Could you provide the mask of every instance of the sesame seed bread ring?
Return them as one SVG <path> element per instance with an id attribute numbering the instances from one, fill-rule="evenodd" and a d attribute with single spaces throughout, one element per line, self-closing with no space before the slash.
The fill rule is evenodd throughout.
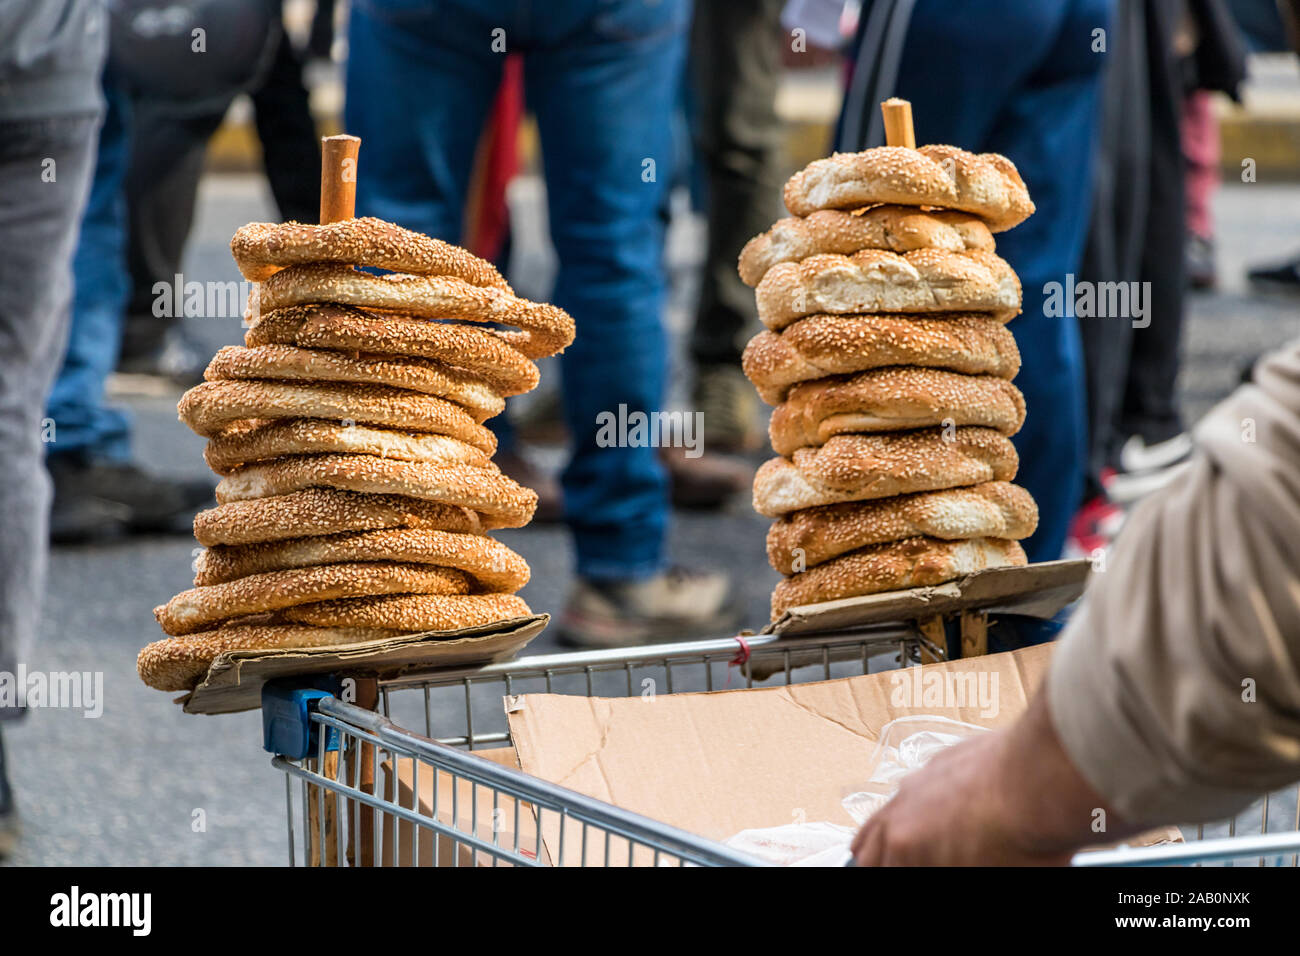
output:
<path id="1" fill-rule="evenodd" d="M 764 233 L 751 239 L 740 252 L 738 273 L 747 285 L 756 286 L 771 267 L 782 262 L 798 261 L 820 254 L 851 254 L 867 248 L 888 250 L 900 254 L 925 247 L 960 252 L 981 249 L 993 252 L 995 244 L 992 234 L 982 220 L 964 213 L 944 210 L 923 211 L 907 206 L 886 205 L 850 212 L 833 209 L 815 211 L 805 218 L 791 217 L 780 219 Z"/>
<path id="2" fill-rule="evenodd" d="M 478 377 L 498 395 L 511 396 L 529 392 L 540 380 L 537 366 L 492 331 L 471 326 L 373 314 L 361 310 L 330 304 L 316 304 L 266 312 L 245 335 L 246 346 L 281 344 L 311 348 L 421 357 L 449 366 L 448 372 L 459 371 Z"/>
<path id="3" fill-rule="evenodd" d="M 252 575 L 224 583 L 190 589 L 175 596 L 167 604 L 154 609 L 154 613 L 165 634 L 178 635 L 196 632 L 223 621 L 247 615 L 279 610 L 298 604 L 348 597 L 393 593 L 423 593 L 464 594 L 470 590 L 471 582 L 464 573 L 450 568 L 411 564 L 383 563 L 345 563 L 275 571 Z"/>
<path id="4" fill-rule="evenodd" d="M 478 515 L 469 509 L 392 494 L 367 494 L 327 488 L 309 488 L 282 495 L 230 502 L 201 512 L 194 518 L 194 536 L 205 547 L 224 545 L 245 545 L 314 536 L 392 528 L 430 528 L 459 533 L 482 534 L 484 527 Z"/>
<path id="5" fill-rule="evenodd" d="M 473 255 L 464 249 L 376 218 L 365 217 L 318 225 L 297 223 L 250 223 L 237 230 L 231 241 L 231 252 L 244 278 L 261 282 L 285 267 L 313 262 L 330 262 L 378 268 L 407 273 L 456 277 L 474 285 L 509 290 L 509 286 L 492 264 Z"/>
<path id="6" fill-rule="evenodd" d="M 257 379 L 342 382 L 391 386 L 443 398 L 464 408 L 480 423 L 504 410 L 504 400 L 481 378 L 425 359 L 379 355 L 348 356 L 333 351 L 306 349 L 283 345 L 266 345 L 253 348 L 230 346 L 222 347 L 209 363 L 204 376 L 207 381 Z"/>
<path id="7" fill-rule="evenodd" d="M 358 643 L 396 636 L 399 632 L 384 629 L 362 628 L 314 627 L 297 625 L 231 625 L 178 637 L 170 637 L 149 644 L 140 651 L 137 658 L 137 673 L 147 685 L 162 691 L 190 691 L 204 678 L 217 655 L 228 651 L 323 647 Z"/>
<path id="8" fill-rule="evenodd" d="M 207 586 L 265 572 L 317 565 L 364 561 L 385 561 L 433 565 L 458 569 L 471 577 L 478 591 L 513 593 L 527 584 L 531 573 L 527 562 L 507 546 L 486 535 L 464 534 L 429 529 L 397 528 L 318 537 L 300 538 L 264 544 L 211 548 L 199 555 L 196 566 L 195 586 Z"/>
<path id="9" fill-rule="evenodd" d="M 424 318 L 500 323 L 514 326 L 522 331 L 494 333 L 532 360 L 562 352 L 573 340 L 576 330 L 571 316 L 554 305 L 530 302 L 503 290 L 472 285 L 460 279 L 443 276 L 423 276 L 398 273 L 376 276 L 343 265 L 320 264 L 294 266 L 278 272 L 260 285 L 259 309 L 273 310 L 301 304 L 328 302 L 401 313 Z"/>
<path id="10" fill-rule="evenodd" d="M 1003 313 L 1009 321 L 1021 308 L 1021 284 L 1011 267 L 994 253 L 984 250 L 958 253 L 934 249 L 915 250 L 901 255 L 884 250 L 866 249 L 850 255 L 816 255 L 799 262 L 781 262 L 767 271 L 755 290 L 759 318 L 770 329 L 778 332 L 802 316 L 818 313 L 843 314 L 886 312 L 937 312 L 970 311 Z"/>
<path id="11" fill-rule="evenodd" d="M 917 537 L 856 550 L 783 580 L 774 589 L 771 599 L 771 618 L 776 621 L 788 608 L 895 590 L 937 585 L 984 569 L 1027 565 L 1025 553 L 1017 542 L 992 538 L 946 541 L 931 538 Z"/>
<path id="12" fill-rule="evenodd" d="M 1009 436 L 1018 433 L 1025 419 L 1025 402 L 1020 390 L 1006 380 L 988 375 L 973 376 L 937 369 L 895 366 L 796 384 L 784 402 L 775 409 L 768 424 L 772 447 L 779 455 L 790 457 L 798 448 L 822 445 L 833 435 L 856 432 L 900 431 L 936 426 L 986 426 Z"/>
<path id="13" fill-rule="evenodd" d="M 988 482 L 970 487 L 928 492 L 864 502 L 853 502 L 810 508 L 790 513 L 774 522 L 767 535 L 767 556 L 773 568 L 787 575 L 820 565 L 842 554 L 868 546 L 920 536 L 951 540 L 979 538 L 1023 539 L 1034 533 L 1039 513 L 1031 495 L 1021 487 L 1007 482 Z"/>
<path id="14" fill-rule="evenodd" d="M 486 453 L 460 440 L 442 435 L 406 432 L 355 425 L 347 426 L 335 422 L 311 419 L 294 419 L 281 421 L 247 421 L 234 423 L 207 443 L 203 455 L 212 471 L 224 476 L 244 465 L 291 455 L 326 453 L 366 454 L 399 460 L 464 465 L 477 468 L 495 467 Z"/>
<path id="15" fill-rule="evenodd" d="M 370 386 L 347 383 L 291 383 L 267 381 L 218 381 L 201 383 L 186 392 L 178 404 L 179 419 L 203 437 L 212 437 L 233 423 L 244 420 L 312 418 L 383 426 L 450 436 L 491 454 L 496 448 L 496 437 L 458 405 L 429 395 L 378 385 Z"/>
<path id="16" fill-rule="evenodd" d="M 798 449 L 791 458 L 774 458 L 761 465 L 755 476 L 753 490 L 754 509 L 766 517 L 777 517 L 800 509 L 835 503 L 891 497 L 895 495 L 972 485 L 992 480 L 1011 481 L 1019 464 L 1014 446 L 1006 437 L 989 428 L 957 427 L 945 438 L 945 428 L 870 435 L 853 434 L 832 436 L 822 447 Z"/>
<path id="17" fill-rule="evenodd" d="M 988 314 L 962 313 L 931 316 L 887 315 L 840 316 L 816 315 L 797 321 L 780 333 L 761 331 L 747 344 L 742 362 L 745 373 L 767 404 L 780 404 L 794 383 L 887 366 L 903 365 L 942 368 L 971 375 L 984 374 L 1011 380 L 1020 368 L 1020 355 L 1012 333 Z"/>
<path id="18" fill-rule="evenodd" d="M 930 145 L 915 149 L 885 146 L 850 154 L 839 153 L 813 162 L 788 180 L 783 190 L 786 207 L 795 216 L 806 216 L 820 209 L 850 209 L 883 203 L 955 209 L 981 217 L 995 234 L 1014 227 L 1034 213 L 1034 205 L 1013 162 L 997 153 L 976 154 L 948 145 Z"/>
<path id="19" fill-rule="evenodd" d="M 528 523 L 536 507 L 537 493 L 521 486 L 496 469 L 481 469 L 389 460 L 367 455 L 323 455 L 284 458 L 268 463 L 249 465 L 225 477 L 215 490 L 218 504 L 289 493 L 315 486 L 378 494 L 396 494 L 468 508 L 483 515 L 485 527 L 520 527 Z"/>
<path id="20" fill-rule="evenodd" d="M 300 623 L 323 624 L 344 627 L 369 627 L 392 628 L 402 631 L 442 631 L 482 625 L 528 616 L 531 612 L 524 599 L 508 594 L 455 595 L 415 594 L 331 601 L 294 607 L 284 612 L 286 618 Z"/>

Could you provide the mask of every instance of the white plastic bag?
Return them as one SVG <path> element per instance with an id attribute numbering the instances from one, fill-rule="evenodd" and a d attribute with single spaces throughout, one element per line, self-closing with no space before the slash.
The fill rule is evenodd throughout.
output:
<path id="1" fill-rule="evenodd" d="M 868 779 L 862 790 L 845 798 L 841 805 L 860 826 L 894 796 L 903 777 L 923 766 L 938 753 L 972 736 L 988 732 L 987 728 L 938 716 L 921 715 L 898 718 L 883 727 L 868 767 Z"/>
<path id="2" fill-rule="evenodd" d="M 848 846 L 855 831 L 850 828 L 825 822 L 792 824 L 768 828 L 744 830 L 727 840 L 726 846 L 778 865 L 819 865 L 806 862 L 829 851 L 836 851 L 843 859 L 838 863 L 821 865 L 843 865 L 848 855 Z"/>
<path id="3" fill-rule="evenodd" d="M 985 728 L 939 716 L 911 716 L 895 719 L 884 726 L 867 767 L 867 780 L 862 789 L 844 798 L 842 804 L 851 818 L 860 826 L 894 796 L 903 777 L 924 765 L 938 753 L 974 735 L 987 732 Z M 727 840 L 727 846 L 775 864 L 785 866 L 844 866 L 851 856 L 849 847 L 856 829 L 827 822 L 816 822 L 744 830 Z"/>

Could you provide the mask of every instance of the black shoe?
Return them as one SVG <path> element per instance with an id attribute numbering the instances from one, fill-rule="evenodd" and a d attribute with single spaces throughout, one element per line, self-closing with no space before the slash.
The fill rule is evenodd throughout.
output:
<path id="1" fill-rule="evenodd" d="M 1284 263 L 1270 267 L 1259 267 L 1248 270 L 1247 276 L 1251 283 L 1263 289 L 1294 294 L 1300 293 L 1300 257 Z"/>
<path id="2" fill-rule="evenodd" d="M 168 384 L 186 389 L 202 383 L 209 356 L 178 329 L 170 329 L 160 342 L 147 348 L 124 351 L 118 362 L 116 371 L 121 375 L 141 376 L 161 380 Z"/>
<path id="3" fill-rule="evenodd" d="M 20 833 L 19 819 L 7 773 L 3 744 L 3 737 L 0 733 L 0 859 L 4 859 L 12 855 L 16 847 Z"/>
<path id="4" fill-rule="evenodd" d="M 81 542 L 109 537 L 128 532 L 166 532 L 187 530 L 194 513 L 213 500 L 213 487 L 208 481 L 172 479 L 153 475 L 132 464 L 89 460 L 72 455 L 50 457 L 47 464 L 55 488 L 51 515 L 51 539 L 58 543 Z"/>
<path id="5" fill-rule="evenodd" d="M 1211 290 L 1215 288 L 1217 281 L 1214 244 L 1209 238 L 1189 233 L 1186 246 L 1186 269 L 1190 287 L 1196 290 Z"/>

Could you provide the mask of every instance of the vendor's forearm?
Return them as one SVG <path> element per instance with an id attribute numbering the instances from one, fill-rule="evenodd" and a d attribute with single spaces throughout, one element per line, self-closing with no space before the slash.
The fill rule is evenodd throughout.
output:
<path id="1" fill-rule="evenodd" d="M 1086 780 L 1128 818 L 1141 824 L 1186 822 L 1225 816 L 1245 807 L 1257 794 L 1300 779 L 1300 343 L 1272 357 L 1256 371 L 1256 380 L 1216 408 L 1197 429 L 1198 453 L 1188 473 L 1136 510 L 1113 549 L 1108 569 L 1098 574 L 1060 644 L 1049 679 L 1051 716 L 1062 745 Z"/>

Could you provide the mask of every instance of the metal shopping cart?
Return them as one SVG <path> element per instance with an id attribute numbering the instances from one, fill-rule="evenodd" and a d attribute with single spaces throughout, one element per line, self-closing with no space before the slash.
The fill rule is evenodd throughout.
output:
<path id="1" fill-rule="evenodd" d="M 638 695 L 650 686 L 667 693 L 772 686 L 858 675 L 914 661 L 926 650 L 924 636 L 912 627 L 894 624 L 848 634 L 790 637 L 767 635 L 603 651 L 532 656 L 498 664 L 378 681 L 370 691 L 374 710 L 317 687 L 270 686 L 264 696 L 264 721 L 274 766 L 285 773 L 290 865 L 599 866 L 654 865 L 765 865 L 761 861 L 712 841 L 529 775 L 488 757 L 511 742 L 501 701 L 513 695 L 538 692 L 604 696 Z M 1294 790 L 1269 796 L 1235 820 L 1183 831 L 1187 842 L 1082 853 L 1074 861 L 1080 865 L 1160 865 L 1250 862 L 1260 865 L 1296 865 L 1300 855 L 1300 793 Z M 561 834 L 549 853 L 541 834 Z M 423 734 L 407 729 L 423 722 Z"/>

